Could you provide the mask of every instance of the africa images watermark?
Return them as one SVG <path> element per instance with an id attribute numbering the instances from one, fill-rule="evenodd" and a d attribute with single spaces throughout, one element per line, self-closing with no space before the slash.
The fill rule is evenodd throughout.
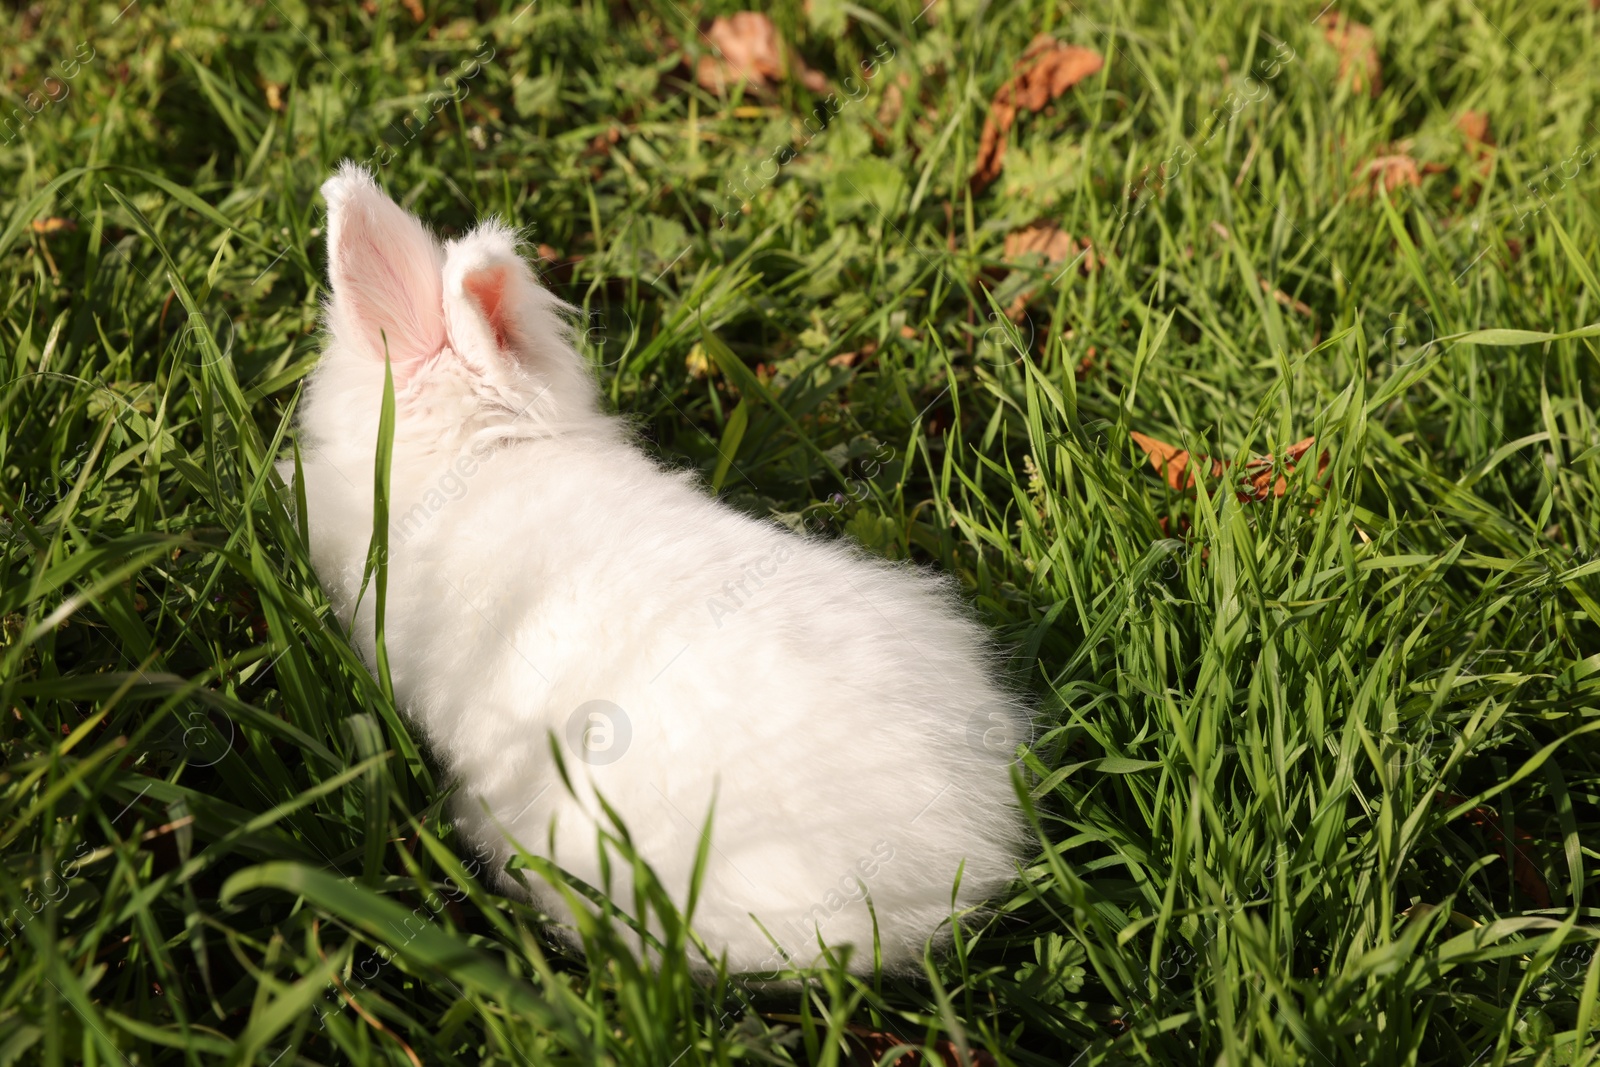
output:
<path id="1" fill-rule="evenodd" d="M 39 880 L 37 893 L 31 886 L 24 890 L 24 899 L 0 917 L 0 934 L 8 945 L 35 918 L 42 914 L 47 907 L 61 904 L 71 892 L 72 883 L 78 876 L 81 866 L 87 859 L 83 853 L 91 848 L 87 842 L 81 842 L 75 855 L 70 859 L 61 861 L 53 871 L 47 869 Z M 53 880 L 55 888 L 50 888 Z"/>
<path id="2" fill-rule="evenodd" d="M 338 1009 L 324 1012 L 321 1001 L 312 1005 L 320 1029 L 326 1029 L 328 1017 L 339 1015 L 347 1004 L 362 1010 L 355 1002 L 354 994 L 376 981 L 384 968 L 429 925 L 447 904 L 457 904 L 469 897 L 469 891 L 452 877 L 446 877 L 444 890 L 427 892 L 422 904 L 415 908 L 396 931 L 400 938 L 394 945 L 381 942 L 373 947 L 372 953 L 359 965 L 352 963 L 349 978 L 342 983 L 337 977 L 330 979 L 324 991 L 336 990 L 342 999 Z M 475 879 L 485 863 L 494 859 L 493 854 L 477 846 L 472 857 L 463 864 L 463 870 L 469 878 Z"/>
<path id="3" fill-rule="evenodd" d="M 361 163 L 369 168 L 383 168 L 398 156 L 400 150 L 411 144 L 422 131 L 446 106 L 464 101 L 471 92 L 469 83 L 481 74 L 486 63 L 495 58 L 496 52 L 492 45 L 485 43 L 478 53 L 462 64 L 459 72 L 446 76 L 443 88 L 429 93 L 423 103 L 404 115 L 398 128 L 401 138 L 397 143 L 383 142 Z M 391 121 L 387 128 L 396 129 L 395 123 Z"/>
<path id="4" fill-rule="evenodd" d="M 1209 131 L 1200 147 L 1209 145 L 1228 128 L 1229 122 L 1250 106 L 1271 96 L 1271 88 L 1266 84 L 1277 78 L 1287 66 L 1299 57 L 1287 42 L 1277 41 L 1273 58 L 1261 61 L 1256 68 L 1260 82 L 1246 75 L 1243 80 L 1243 93 L 1229 91 L 1223 104 L 1214 108 L 1200 129 Z M 1154 169 L 1155 180 L 1144 184 L 1135 197 L 1135 187 L 1131 182 L 1127 187 L 1127 195 L 1136 202 L 1123 212 L 1114 225 L 1113 229 L 1142 214 L 1157 194 L 1156 190 L 1171 181 L 1198 156 L 1186 140 Z"/>
<path id="5" fill-rule="evenodd" d="M 0 137 L 6 145 L 15 143 L 39 115 L 51 105 L 65 100 L 71 93 L 69 82 L 76 78 L 85 65 L 96 58 L 98 52 L 86 41 L 82 41 L 74 48 L 74 57 L 59 61 L 52 67 L 52 73 L 46 75 L 37 89 L 31 91 L 21 98 L 22 107 L 12 109 L 9 115 L 0 120 Z"/>
<path id="6" fill-rule="evenodd" d="M 836 492 L 813 508 L 805 519 L 805 526 L 812 533 L 826 532 L 829 523 L 841 516 L 849 501 L 862 504 L 870 493 L 870 484 L 885 466 L 894 459 L 897 453 L 893 447 L 886 444 L 881 444 L 862 464 L 862 476 L 849 479 L 843 492 Z"/>
<path id="7" fill-rule="evenodd" d="M 717 213 L 718 223 L 725 226 L 730 218 L 739 213 L 752 197 L 775 182 L 782 168 L 798 158 L 847 106 L 859 102 L 870 94 L 870 82 L 884 66 L 893 61 L 897 55 L 895 49 L 885 41 L 874 47 L 874 59 L 863 59 L 859 65 L 863 78 L 859 81 L 853 76 L 845 77 L 841 85 L 845 98 L 841 100 L 838 93 L 829 93 L 803 120 L 804 139 L 798 146 L 784 145 L 775 148 L 768 156 L 757 163 L 753 183 L 749 179 L 751 168 L 748 164 L 739 175 L 737 189 L 734 177 L 727 180 L 723 208 Z M 763 169 L 770 166 L 770 174 Z"/>
<path id="8" fill-rule="evenodd" d="M 1523 187 L 1533 198 L 1534 204 L 1517 213 L 1515 222 L 1518 231 L 1527 231 L 1530 223 L 1538 219 L 1550 205 L 1551 199 L 1568 187 L 1595 158 L 1598 150 L 1586 141 L 1555 165 L 1546 164 L 1539 178 L 1523 183 Z M 1494 246 L 1494 242 L 1486 242 L 1454 280 L 1455 287 L 1461 288 L 1466 277 Z M 1475 221 L 1472 228 L 1478 229 Z"/>
<path id="9" fill-rule="evenodd" d="M 766 584 L 766 580 L 776 575 L 780 566 L 792 557 L 791 543 L 785 538 L 771 551 L 741 568 L 738 579 L 725 580 L 720 593 L 707 598 L 706 604 L 710 617 L 718 629 L 722 628 L 726 617 L 737 612 L 751 601 Z"/>

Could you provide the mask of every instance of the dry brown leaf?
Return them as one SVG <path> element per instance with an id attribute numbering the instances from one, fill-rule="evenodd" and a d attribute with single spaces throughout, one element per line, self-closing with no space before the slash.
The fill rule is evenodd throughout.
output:
<path id="1" fill-rule="evenodd" d="M 1285 472 L 1273 479 L 1274 458 L 1271 454 L 1247 462 L 1235 496 L 1242 502 L 1265 500 L 1269 496 L 1282 497 L 1287 489 L 1287 474 L 1295 469 L 1296 463 L 1314 446 L 1315 438 L 1311 436 L 1286 448 Z M 1172 489 L 1185 490 L 1193 487 L 1196 479 L 1190 467 L 1190 452 L 1139 433 L 1131 432 L 1130 436 L 1150 459 L 1153 467 Z M 1208 463 L 1211 477 L 1219 477 L 1229 468 L 1229 463 L 1198 454 L 1194 459 L 1204 469 Z M 1319 479 L 1325 472 L 1330 460 L 1329 454 L 1325 450 L 1320 455 L 1317 473 Z"/>
<path id="2" fill-rule="evenodd" d="M 910 79 L 908 74 L 903 71 L 890 81 L 884 91 L 884 96 L 877 113 L 878 120 L 885 126 L 891 126 L 903 111 L 905 92 L 909 89 Z"/>
<path id="3" fill-rule="evenodd" d="M 1130 437 L 1149 457 L 1154 468 L 1173 489 L 1184 490 L 1194 487 L 1195 477 L 1189 469 L 1190 452 L 1136 432 L 1131 432 Z M 1223 473 L 1225 466 L 1221 461 L 1212 461 L 1211 476 L 1216 477 Z M 1207 457 L 1198 455 L 1197 460 L 1202 464 L 1206 463 Z"/>
<path id="4" fill-rule="evenodd" d="M 1355 177 L 1360 191 L 1368 195 L 1375 195 L 1380 186 L 1387 192 L 1392 193 L 1403 185 L 1421 187 L 1421 176 L 1416 161 L 1408 155 L 1402 153 L 1377 156 L 1358 167 Z"/>
<path id="5" fill-rule="evenodd" d="M 613 126 L 592 138 L 587 147 L 587 153 L 593 155 L 601 155 L 608 154 L 611 148 L 621 140 L 622 131 L 618 128 Z"/>
<path id="6" fill-rule="evenodd" d="M 1047 222 L 1041 226 L 1030 226 L 1005 235 L 1005 262 L 1022 262 L 1026 258 L 1042 261 L 1048 266 L 1078 254 L 1078 243 L 1058 226 L 1052 226 Z"/>
<path id="7" fill-rule="evenodd" d="M 1019 111 L 1039 111 L 1085 78 L 1099 72 L 1104 65 L 1104 58 L 1091 49 L 1063 44 L 1048 34 L 1040 34 L 1030 45 L 1018 62 L 1013 75 L 996 93 L 983 127 L 972 184 L 975 189 L 981 189 L 996 179 L 1002 169 L 1008 136 Z"/>
<path id="8" fill-rule="evenodd" d="M 30 224 L 34 233 L 47 236 L 63 232 L 73 232 L 79 229 L 75 221 L 59 217 L 49 217 L 35 220 Z"/>
<path id="9" fill-rule="evenodd" d="M 1086 275 L 1102 263 L 1087 239 L 1080 243 L 1054 224 L 1035 224 L 1006 235 L 1004 242 L 1003 256 L 1007 263 L 1022 266 L 1039 266 L 1050 267 L 1079 258 L 1083 260 L 1081 269 Z M 1017 296 L 1007 308 L 1007 315 L 1014 321 L 1020 320 L 1024 310 L 1035 294 L 1031 287 Z"/>
<path id="10" fill-rule="evenodd" d="M 848 1030 L 854 1040 L 850 1064 L 865 1067 L 876 1067 L 891 1050 L 902 1045 L 912 1046 L 910 1051 L 903 1052 L 890 1062 L 890 1067 L 921 1067 L 929 1062 L 914 1043 L 905 1040 L 892 1032 L 874 1030 L 860 1025 L 849 1025 Z M 939 1055 L 938 1064 L 942 1067 L 995 1067 L 996 1061 L 990 1053 L 980 1049 L 970 1049 L 965 1056 L 954 1042 L 948 1039 L 939 1039 L 934 1046 Z"/>
<path id="11" fill-rule="evenodd" d="M 1309 437 L 1288 447 L 1285 454 L 1285 473 L 1272 480 L 1274 459 L 1270 454 L 1260 459 L 1250 461 L 1245 467 L 1246 475 L 1242 484 L 1248 484 L 1249 489 L 1238 492 L 1239 500 L 1264 500 L 1269 496 L 1282 497 L 1287 489 L 1287 473 L 1293 471 L 1297 462 L 1315 443 L 1315 437 Z M 1320 455 L 1317 471 L 1318 479 L 1324 474 L 1331 458 L 1325 449 Z"/>
<path id="12" fill-rule="evenodd" d="M 1381 67 L 1372 30 L 1365 25 L 1352 21 L 1337 12 L 1332 15 L 1324 33 L 1327 41 L 1339 54 L 1339 77 L 1341 81 L 1348 79 L 1353 90 L 1358 93 L 1366 91 L 1376 98 L 1381 89 Z"/>
<path id="13" fill-rule="evenodd" d="M 848 368 L 864 363 L 877 351 L 878 345 L 876 341 L 869 339 L 863 343 L 859 350 L 844 352 L 830 358 L 827 363 L 831 366 Z"/>
<path id="14" fill-rule="evenodd" d="M 425 13 L 422 4 L 419 0 L 401 0 L 402 4 L 411 15 L 416 23 L 421 23 L 425 18 Z"/>
<path id="15" fill-rule="evenodd" d="M 1500 817 L 1494 810 L 1485 806 L 1477 806 L 1463 813 L 1460 817 L 1488 833 L 1497 845 L 1506 845 L 1507 857 L 1511 861 L 1515 883 L 1540 908 L 1549 908 L 1552 904 L 1552 898 L 1539 864 L 1526 846 L 1534 847 L 1535 837 L 1520 825 L 1515 827 L 1516 843 L 1508 842 L 1500 826 Z M 1437 803 L 1454 806 L 1464 802 L 1469 798 L 1452 794 L 1440 794 L 1435 797 Z"/>
<path id="16" fill-rule="evenodd" d="M 1492 146 L 1494 142 L 1490 128 L 1489 118 L 1486 113 L 1468 110 L 1457 117 L 1456 125 L 1473 148 L 1480 149 L 1486 146 Z"/>
<path id="17" fill-rule="evenodd" d="M 1307 317 L 1313 317 L 1313 311 L 1307 304 L 1291 297 L 1280 289 L 1272 289 L 1265 279 L 1258 279 L 1263 292 L 1269 294 L 1279 304 Z"/>
<path id="18" fill-rule="evenodd" d="M 282 85 L 269 81 L 264 83 L 264 87 L 266 102 L 270 109 L 276 112 L 281 112 L 284 108 L 282 97 Z"/>
<path id="19" fill-rule="evenodd" d="M 1058 263 L 1078 254 L 1079 247 L 1072 237 L 1056 226 L 1049 224 L 1032 226 L 1007 234 L 1004 240 L 1004 257 L 1008 262 L 1019 263 L 1026 257 L 1041 258 L 1046 265 Z"/>
<path id="20" fill-rule="evenodd" d="M 536 250 L 540 261 L 538 267 L 540 275 L 550 284 L 566 284 L 571 278 L 578 263 L 582 262 L 586 257 L 580 253 L 566 257 L 558 250 L 548 244 L 540 243 Z"/>
<path id="21" fill-rule="evenodd" d="M 768 15 L 744 10 L 729 17 L 717 17 L 705 35 L 720 55 L 701 56 L 696 68 L 696 82 L 709 91 L 721 93 L 735 83 L 746 82 L 756 90 L 766 90 L 789 76 L 794 76 L 811 92 L 823 92 L 827 86 L 826 79 L 818 72 L 809 70 L 799 55 L 789 48 Z"/>
<path id="22" fill-rule="evenodd" d="M 1186 538 L 1192 526 L 1189 516 L 1185 514 L 1179 514 L 1177 525 L 1177 534 Z M 1165 516 L 1158 518 L 1158 526 L 1164 538 L 1174 536 L 1169 527 L 1169 519 Z"/>
<path id="23" fill-rule="evenodd" d="M 1482 183 L 1493 169 L 1495 144 L 1487 113 L 1468 110 L 1457 117 L 1456 126 L 1465 139 L 1469 154 L 1476 160 L 1475 175 L 1471 180 L 1475 183 L 1469 191 L 1471 201 L 1476 203 Z M 1462 186 L 1457 186 L 1453 191 L 1453 196 L 1460 197 L 1463 193 Z"/>

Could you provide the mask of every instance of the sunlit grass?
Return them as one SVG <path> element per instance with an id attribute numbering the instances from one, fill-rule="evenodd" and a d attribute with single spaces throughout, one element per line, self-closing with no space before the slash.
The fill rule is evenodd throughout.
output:
<path id="1" fill-rule="evenodd" d="M 693 83 L 713 5 L 557 5 L 334 7 L 221 3 L 46 6 L 8 14 L 6 111 L 26 110 L 1 149 L 0 617 L 1 1062 L 844 1063 L 868 1031 L 989 1051 L 1001 1063 L 1591 1063 L 1600 1015 L 1593 860 L 1600 836 L 1600 441 L 1595 422 L 1599 285 L 1600 18 L 1584 3 L 1340 6 L 1377 33 L 1382 93 L 1343 87 L 1315 5 L 902 5 L 784 4 L 773 20 L 830 81 L 891 50 L 878 76 L 819 133 L 800 122 L 818 102 L 796 84 L 720 98 Z M 392 700 L 331 619 L 306 555 L 303 517 L 273 464 L 294 457 L 292 411 L 317 351 L 324 251 L 318 184 L 343 157 L 372 160 L 389 191 L 450 233 L 494 212 L 522 227 L 553 289 L 577 307 L 608 396 L 666 461 L 699 472 L 731 505 L 952 573 L 1013 651 L 1009 668 L 1043 708 L 1022 785 L 1039 844 L 1011 894 L 912 981 L 821 972 L 803 989 L 694 978 L 695 938 L 650 877 L 577 930 L 587 963 L 492 882 L 449 823 L 441 781 Z M 1002 179 L 978 194 L 968 185 L 986 105 L 1037 32 L 1100 50 L 1107 67 L 1014 129 Z M 1233 475 L 1171 490 L 1129 434 L 1241 466 L 1315 436 L 1278 495 L 1240 499 Z M 1043 220 L 1093 245 L 1089 267 L 1005 267 L 1005 234 Z M 1356 175 L 1373 156 L 1410 153 L 1422 184 L 1373 197 Z M 1455 125 L 1468 108 L 1488 115 L 1495 146 L 1484 154 Z M 635 957 L 639 918 L 661 928 L 659 967 Z"/>

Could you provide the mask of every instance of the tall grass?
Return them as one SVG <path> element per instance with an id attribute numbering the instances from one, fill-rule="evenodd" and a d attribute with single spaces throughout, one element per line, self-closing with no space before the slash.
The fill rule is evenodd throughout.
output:
<path id="1" fill-rule="evenodd" d="M 798 85 L 714 95 L 691 75 L 720 4 L 530 4 L 332 6 L 220 3 L 46 4 L 8 13 L 6 109 L 29 113 L 0 149 L 0 352 L 7 370 L 0 398 L 0 813 L 0 1062 L 836 1064 L 916 1045 L 932 1060 L 982 1048 L 1000 1063 L 1592 1064 L 1600 1002 L 1595 886 L 1587 874 L 1600 834 L 1600 441 L 1596 426 L 1600 17 L 1582 3 L 1395 3 L 1338 10 L 1373 27 L 1384 76 L 1377 96 L 1342 85 L 1319 5 L 785 4 L 771 14 L 810 65 L 836 80 L 887 45 L 895 58 L 818 134 L 800 126 L 816 102 Z M 667 462 L 695 471 L 731 505 L 952 573 L 1013 651 L 1009 666 L 1042 708 L 1018 784 L 1038 842 L 1011 893 L 911 981 L 823 968 L 802 986 L 692 978 L 693 930 L 643 868 L 632 899 L 602 901 L 568 947 L 530 905 L 495 894 L 481 860 L 451 831 L 443 783 L 388 688 L 352 651 L 309 567 L 303 508 L 274 465 L 297 462 L 291 417 L 316 354 L 324 246 L 318 183 L 343 158 L 374 159 L 387 189 L 450 233 L 498 212 L 547 248 L 547 283 L 576 306 L 608 396 Z M 978 193 L 968 183 L 986 105 L 1037 31 L 1099 50 L 1107 67 L 1016 128 L 1001 181 Z M 1262 500 L 1196 457 L 1192 490 L 1171 489 L 1130 434 L 1232 464 L 1274 455 Z M 1080 266 L 1006 264 L 1004 235 L 1045 220 L 1094 247 Z M 1364 194 L 1357 171 L 1373 156 L 1404 153 L 1422 163 L 1421 186 Z M 1496 145 L 1485 155 L 1455 129 L 1462 110 L 1487 113 Z M 773 180 L 727 182 L 800 145 Z M 646 914 L 662 931 L 652 965 L 636 949 Z M 638 866 L 621 827 L 613 861 Z M 1290 470 L 1287 447 L 1316 437 Z M 1017 323 L 1002 311 L 1031 288 Z"/>

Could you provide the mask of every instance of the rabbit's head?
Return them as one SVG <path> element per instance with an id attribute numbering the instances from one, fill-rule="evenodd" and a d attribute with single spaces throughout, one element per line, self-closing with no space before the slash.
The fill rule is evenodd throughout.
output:
<path id="1" fill-rule="evenodd" d="M 346 161 L 321 189 L 328 205 L 327 238 L 331 292 L 325 309 L 330 344 L 312 383 L 310 420 L 318 438 L 331 445 L 339 440 L 373 442 L 387 356 L 393 374 L 396 400 L 395 449 L 450 452 L 471 440 L 548 437 L 601 422 L 593 374 L 571 344 L 570 308 L 543 287 L 518 253 L 515 233 L 500 221 L 486 221 L 462 237 L 439 244 L 420 221 L 388 198 L 365 169 Z"/>

